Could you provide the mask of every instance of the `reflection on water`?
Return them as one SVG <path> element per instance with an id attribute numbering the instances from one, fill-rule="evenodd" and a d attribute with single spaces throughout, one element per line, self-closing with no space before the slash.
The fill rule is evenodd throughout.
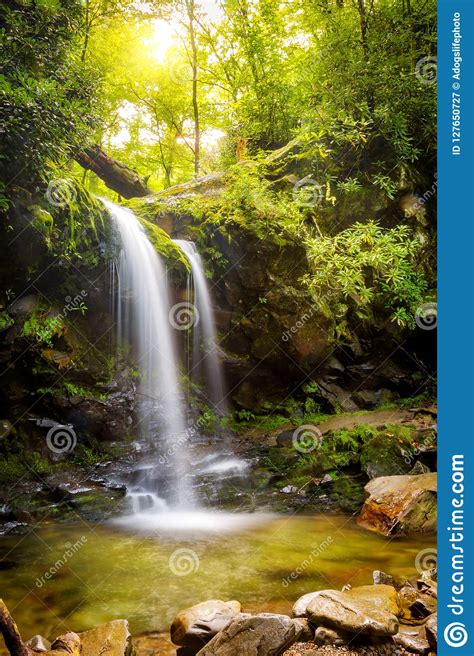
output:
<path id="1" fill-rule="evenodd" d="M 50 637 L 63 632 L 65 628 L 78 631 L 115 618 L 128 618 L 133 632 L 167 628 L 177 610 L 206 599 L 215 598 L 241 600 L 245 610 L 289 612 L 294 601 L 301 594 L 326 587 L 341 588 L 345 583 L 358 584 L 370 583 L 374 568 L 409 577 L 416 575 L 415 558 L 419 550 L 434 546 L 434 537 L 388 540 L 358 528 L 353 520 L 344 516 L 264 516 L 259 526 L 254 522 L 246 526 L 237 522 L 235 532 L 161 533 L 154 537 L 142 533 L 135 535 L 115 525 L 71 524 L 46 525 L 26 535 L 0 538 L 0 593 L 12 611 L 25 638 L 37 633 Z"/>

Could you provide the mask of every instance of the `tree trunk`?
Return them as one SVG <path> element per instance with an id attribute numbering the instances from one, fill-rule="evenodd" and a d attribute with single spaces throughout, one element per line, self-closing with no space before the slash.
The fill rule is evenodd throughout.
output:
<path id="1" fill-rule="evenodd" d="M 200 165 L 200 121 L 198 97 L 198 72 L 197 49 L 195 29 L 195 4 L 194 0 L 186 0 L 186 5 L 188 16 L 188 27 L 190 39 L 192 56 L 192 72 L 193 76 L 192 85 L 192 100 L 194 120 L 194 172 L 196 179 L 199 175 Z"/>
<path id="2" fill-rule="evenodd" d="M 151 194 L 152 192 L 147 185 L 147 180 L 139 176 L 137 172 L 118 161 L 111 158 L 97 145 L 84 149 L 75 156 L 76 161 L 85 169 L 93 171 L 98 177 L 102 179 L 108 188 L 116 192 L 121 196 L 127 199 L 135 197 L 142 197 Z"/>

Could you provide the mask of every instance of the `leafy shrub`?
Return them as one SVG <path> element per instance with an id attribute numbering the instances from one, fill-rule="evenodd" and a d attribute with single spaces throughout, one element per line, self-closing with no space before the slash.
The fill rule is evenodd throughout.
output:
<path id="1" fill-rule="evenodd" d="M 372 220 L 365 224 L 357 223 L 335 236 L 307 239 L 307 252 L 312 271 L 303 278 L 323 314 L 336 317 L 340 335 L 348 332 L 347 323 L 348 315 L 351 310 L 359 319 L 367 321 L 376 319 L 377 310 L 388 309 L 391 313 L 391 319 L 402 327 L 415 328 L 415 311 L 427 298 L 428 283 L 423 275 L 417 268 L 417 260 L 421 247 L 420 242 L 411 235 L 409 226 L 402 224 L 390 229 L 384 229 Z"/>

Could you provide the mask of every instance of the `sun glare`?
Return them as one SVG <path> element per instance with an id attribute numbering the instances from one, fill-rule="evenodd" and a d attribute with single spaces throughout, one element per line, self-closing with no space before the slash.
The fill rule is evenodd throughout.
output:
<path id="1" fill-rule="evenodd" d="M 167 21 L 160 19 L 153 20 L 153 23 L 149 46 L 151 47 L 154 56 L 158 62 L 163 62 L 165 59 L 167 50 L 175 43 L 176 37 L 176 33 L 174 27 Z"/>

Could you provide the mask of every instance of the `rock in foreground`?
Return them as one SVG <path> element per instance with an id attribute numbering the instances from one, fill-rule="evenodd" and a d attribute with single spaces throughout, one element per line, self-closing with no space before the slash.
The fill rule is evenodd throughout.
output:
<path id="1" fill-rule="evenodd" d="M 234 656 L 238 654 L 242 656 L 279 656 L 299 638 L 302 629 L 295 621 L 284 615 L 260 614 L 252 617 L 243 617 L 235 619 L 226 629 L 217 635 L 202 649 L 198 652 L 198 656 Z"/>
<path id="2" fill-rule="evenodd" d="M 367 498 L 362 509 L 358 522 L 361 526 L 385 536 L 394 535 L 404 535 L 412 533 L 432 532 L 436 530 L 437 511 L 436 507 L 437 495 L 437 477 L 435 473 L 415 475 L 390 476 L 373 479 L 365 487 Z"/>
<path id="3" fill-rule="evenodd" d="M 96 656 L 100 654 L 105 654 L 108 656 L 131 656 L 132 652 L 132 640 L 127 620 L 115 620 L 79 634 L 82 645 L 81 656 Z"/>
<path id="4" fill-rule="evenodd" d="M 176 645 L 199 649 L 208 642 L 219 632 L 226 628 L 231 622 L 241 611 L 241 604 L 237 601 L 231 601 L 225 602 L 218 600 L 209 600 L 193 606 L 180 612 L 173 621 L 171 626 L 170 633 L 172 642 Z"/>
<path id="5" fill-rule="evenodd" d="M 395 635 L 398 631 L 399 624 L 395 615 L 380 608 L 369 601 L 352 597 L 345 593 L 334 590 L 324 590 L 308 604 L 307 612 L 310 622 L 315 625 L 321 625 L 354 633 L 375 636 L 388 636 Z"/>

